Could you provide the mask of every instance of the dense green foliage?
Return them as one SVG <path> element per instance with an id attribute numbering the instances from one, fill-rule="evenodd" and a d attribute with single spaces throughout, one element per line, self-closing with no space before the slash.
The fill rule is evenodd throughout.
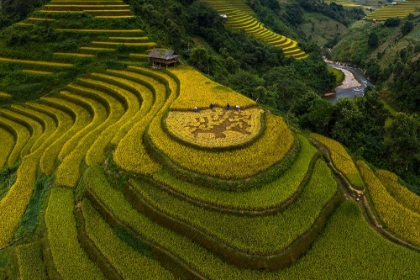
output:
<path id="1" fill-rule="evenodd" d="M 287 111 L 287 105 L 293 95 L 299 95 L 308 89 L 320 94 L 330 90 L 335 86 L 334 76 L 329 73 L 319 54 L 319 49 L 303 42 L 304 39 L 295 34 L 289 22 L 282 22 L 279 28 L 275 28 L 268 23 L 274 20 L 277 15 L 256 0 L 251 3 L 260 20 L 277 32 L 298 40 L 302 42 L 302 48 L 307 52 L 315 52 L 309 59 L 295 61 L 290 58 L 285 58 L 280 49 L 265 45 L 242 32 L 232 31 L 224 26 L 217 13 L 203 2 L 199 1 L 183 5 L 174 1 L 128 1 L 133 7 L 134 12 L 145 19 L 141 27 L 151 33 L 151 37 L 157 42 L 164 45 L 170 44 L 193 65 L 203 72 L 210 75 L 220 82 L 231 87 L 260 102 L 269 105 L 278 110 Z M 198 37 L 204 39 L 208 45 L 200 45 Z M 260 16 L 259 11 L 266 15 L 265 19 Z M 279 76 L 284 78 L 278 80 Z"/>

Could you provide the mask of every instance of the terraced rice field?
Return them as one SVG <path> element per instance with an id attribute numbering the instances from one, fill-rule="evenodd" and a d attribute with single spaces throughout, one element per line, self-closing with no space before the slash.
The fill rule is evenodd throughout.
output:
<path id="1" fill-rule="evenodd" d="M 355 166 L 351 157 L 340 144 L 317 135 L 310 135 L 329 149 L 335 169 L 331 169 L 309 138 L 286 125 L 282 117 L 265 112 L 253 101 L 210 80 L 192 68 L 180 67 L 169 70 L 153 70 L 147 67 L 130 66 L 88 72 L 60 89 L 38 99 L 0 108 L 0 169 L 0 223 L 0 279 L 192 279 L 285 279 L 332 278 L 365 279 L 373 276 L 414 279 L 418 276 L 419 252 L 390 242 L 373 231 L 354 202 L 344 201 L 343 191 L 351 198 L 337 179 L 336 169 L 347 178 L 350 186 L 368 194 L 379 220 L 405 241 L 419 245 L 418 232 L 406 223 L 418 224 L 418 198 L 399 185 L 395 176 L 384 171 L 373 171 L 360 162 Z M 153 45 L 140 29 L 77 29 L 54 26 L 55 30 L 64 34 L 89 34 L 96 38 L 89 45 L 80 47 L 78 52 L 56 53 L 52 61 L 3 58 L 3 62 L 27 65 L 45 65 L 39 69 L 25 69 L 26 74 L 35 75 L 46 74 L 56 76 L 56 68 L 71 69 L 72 63 L 55 61 L 56 57 L 97 59 L 95 51 L 107 49 L 111 52 L 122 43 L 130 47 L 146 48 Z M 54 14 L 54 25 L 65 11 L 100 15 L 105 11 L 118 17 L 128 6 L 119 1 L 52 1 L 39 13 Z M 144 53 L 132 53 L 132 57 L 143 59 Z M 9 94 L 2 94 L 3 101 L 14 97 Z"/>
<path id="2" fill-rule="evenodd" d="M 397 17 L 403 18 L 407 16 L 411 13 L 411 14 L 416 15 L 418 14 L 418 9 L 420 6 L 420 1 L 416 0 L 407 0 L 403 2 L 397 2 L 397 5 L 392 5 L 388 3 L 388 5 L 379 9 L 376 10 L 366 16 L 365 18 L 369 20 L 375 19 L 380 21 L 388 19 L 388 18 Z"/>
<path id="3" fill-rule="evenodd" d="M 276 33 L 268 29 L 253 16 L 253 11 L 241 0 L 230 1 L 212 0 L 207 0 L 207 4 L 217 10 L 219 14 L 226 14 L 227 16 L 226 25 L 234 29 L 239 29 L 243 30 L 248 34 L 252 35 L 263 42 L 273 46 L 281 48 L 286 56 L 290 56 L 300 60 L 309 56 L 297 46 L 297 42 L 282 35 Z"/>

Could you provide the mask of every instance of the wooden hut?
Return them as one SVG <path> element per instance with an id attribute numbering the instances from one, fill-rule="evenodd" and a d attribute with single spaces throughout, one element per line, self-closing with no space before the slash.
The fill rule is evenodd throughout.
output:
<path id="1" fill-rule="evenodd" d="M 179 55 L 174 52 L 176 51 L 170 50 L 165 49 L 153 48 L 148 55 L 149 61 L 153 68 L 159 68 L 163 67 L 167 68 L 173 66 L 171 67 L 175 67 L 178 59 Z"/>

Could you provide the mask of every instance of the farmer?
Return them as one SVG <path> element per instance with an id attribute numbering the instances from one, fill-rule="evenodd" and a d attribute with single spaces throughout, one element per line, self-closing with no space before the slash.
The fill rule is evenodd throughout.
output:
<path id="1" fill-rule="evenodd" d="M 227 103 L 226 108 L 226 110 L 230 110 L 230 105 L 231 104 Z"/>
<path id="2" fill-rule="evenodd" d="M 198 112 L 198 107 L 196 105 L 194 108 L 194 112 Z"/>

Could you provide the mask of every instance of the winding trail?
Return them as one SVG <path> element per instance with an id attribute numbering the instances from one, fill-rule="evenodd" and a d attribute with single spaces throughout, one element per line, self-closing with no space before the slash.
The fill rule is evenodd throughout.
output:
<path id="1" fill-rule="evenodd" d="M 328 160 L 327 164 L 333 171 L 336 175 L 337 182 L 338 182 L 347 200 L 351 199 L 356 201 L 363 215 L 370 226 L 384 238 L 385 238 L 396 244 L 404 246 L 415 251 L 420 252 L 420 246 L 414 245 L 397 236 L 382 225 L 380 221 L 363 191 L 355 189 L 344 175 L 343 173 L 336 169 L 332 162 L 330 153 L 328 149 L 314 139 L 310 138 L 311 141 L 315 146 L 324 156 Z"/>

